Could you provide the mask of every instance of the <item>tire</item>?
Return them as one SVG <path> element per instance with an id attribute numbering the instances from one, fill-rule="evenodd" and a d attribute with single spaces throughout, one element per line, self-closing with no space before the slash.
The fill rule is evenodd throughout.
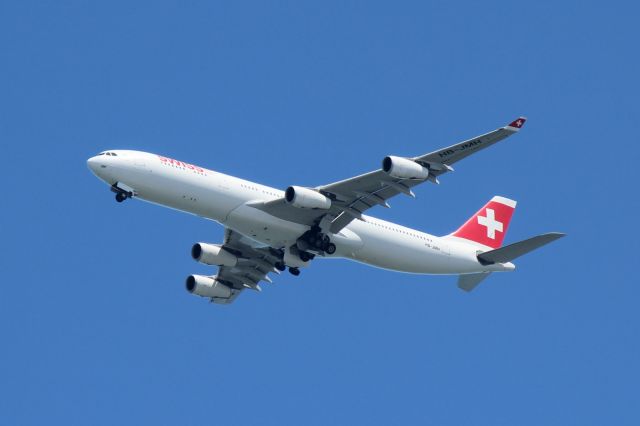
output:
<path id="1" fill-rule="evenodd" d="M 115 195 L 115 197 L 116 201 L 120 203 L 124 201 L 126 198 L 126 197 L 123 193 L 119 192 Z"/>
<path id="2" fill-rule="evenodd" d="M 286 269 L 286 265 L 282 262 L 278 262 L 273 266 L 279 271 L 284 271 Z"/>
<path id="3" fill-rule="evenodd" d="M 290 273 L 295 276 L 299 276 L 300 274 L 300 270 L 297 268 L 291 268 L 290 266 L 289 271 Z"/>
<path id="4" fill-rule="evenodd" d="M 334 254 L 336 251 L 336 245 L 333 243 L 328 243 L 326 247 L 325 252 L 330 255 Z"/>
<path id="5" fill-rule="evenodd" d="M 311 258 L 309 254 L 309 253 L 304 252 L 300 252 L 299 256 L 302 261 L 305 262 L 309 261 Z"/>

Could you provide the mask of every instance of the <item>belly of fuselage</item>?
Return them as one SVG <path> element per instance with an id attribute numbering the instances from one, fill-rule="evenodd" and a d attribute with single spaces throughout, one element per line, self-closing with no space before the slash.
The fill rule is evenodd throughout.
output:
<path id="1" fill-rule="evenodd" d="M 287 246 L 293 244 L 309 227 L 280 219 L 261 210 L 242 204 L 233 209 L 222 223 L 226 226 L 251 238 L 259 242 L 278 248 Z"/>
<path id="2" fill-rule="evenodd" d="M 435 237 L 425 236 L 421 238 L 402 233 L 409 232 L 408 228 L 401 227 L 390 229 L 384 227 L 386 223 L 377 222 L 371 223 L 360 221 L 354 221 L 348 226 L 352 231 L 359 235 L 363 242 L 363 246 L 351 259 L 379 268 L 402 272 L 422 274 L 444 274 L 451 273 L 450 264 L 450 254 L 446 243 Z"/>

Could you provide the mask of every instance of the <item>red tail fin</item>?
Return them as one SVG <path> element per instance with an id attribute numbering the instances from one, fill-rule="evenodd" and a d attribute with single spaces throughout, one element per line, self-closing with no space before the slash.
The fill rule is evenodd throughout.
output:
<path id="1" fill-rule="evenodd" d="M 510 221 L 516 206 L 516 201 L 499 196 L 494 196 L 489 202 L 456 231 L 450 235 L 478 243 L 495 249 L 500 247 L 506 234 Z"/>

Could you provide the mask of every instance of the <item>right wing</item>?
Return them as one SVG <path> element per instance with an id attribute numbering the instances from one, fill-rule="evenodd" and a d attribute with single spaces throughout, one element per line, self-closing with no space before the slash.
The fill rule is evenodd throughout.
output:
<path id="1" fill-rule="evenodd" d="M 346 226 L 361 213 L 376 205 L 388 207 L 387 200 L 399 194 L 414 195 L 410 188 L 427 181 L 439 184 L 438 177 L 443 174 L 453 170 L 451 165 L 514 134 L 524 125 L 526 118 L 520 117 L 506 126 L 462 142 L 410 159 L 429 169 L 429 177 L 425 179 L 397 179 L 392 177 L 383 170 L 378 170 L 362 175 L 320 187 L 321 192 L 335 195 L 336 198 L 342 201 L 343 211 L 338 214 L 332 223 L 331 232 L 337 232 Z"/>
<path id="2" fill-rule="evenodd" d="M 283 198 L 265 202 L 259 201 L 249 205 L 282 219 L 309 226 L 316 225 L 325 218 L 329 220 L 331 232 L 337 233 L 349 224 L 352 220 L 361 218 L 363 212 L 377 205 L 389 207 L 387 200 L 399 194 L 414 196 L 411 188 L 426 181 L 438 183 L 438 176 L 453 170 L 451 165 L 516 133 L 524 125 L 526 118 L 520 117 L 509 124 L 493 131 L 453 145 L 416 157 L 409 159 L 429 169 L 429 176 L 423 179 L 407 179 L 395 178 L 381 169 L 337 182 L 314 188 L 332 201 L 330 210 L 314 209 L 302 209 L 291 206 Z"/>

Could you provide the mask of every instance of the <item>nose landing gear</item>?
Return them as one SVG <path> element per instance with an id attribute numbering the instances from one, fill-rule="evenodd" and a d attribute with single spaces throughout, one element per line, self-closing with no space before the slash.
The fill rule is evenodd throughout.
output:
<path id="1" fill-rule="evenodd" d="M 125 185 L 123 185 L 117 182 L 111 186 L 111 191 L 115 193 L 115 199 L 119 204 L 128 198 L 132 198 L 134 194 L 132 190 L 128 189 L 124 189 L 123 187 L 120 187 Z"/>

